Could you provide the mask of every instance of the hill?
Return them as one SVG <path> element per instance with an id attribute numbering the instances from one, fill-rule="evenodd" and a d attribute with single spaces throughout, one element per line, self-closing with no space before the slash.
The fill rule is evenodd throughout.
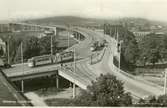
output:
<path id="1" fill-rule="evenodd" d="M 75 25 L 101 25 L 105 23 L 116 24 L 122 24 L 126 22 L 127 23 L 132 23 L 133 21 L 134 25 L 144 25 L 142 26 L 151 25 L 158 25 L 167 26 L 167 23 L 166 22 L 156 21 L 146 19 L 142 18 L 136 18 L 130 17 L 114 19 L 109 19 L 109 18 L 104 19 L 100 18 L 102 19 L 96 18 L 88 18 L 73 16 L 56 16 L 54 17 L 50 17 L 34 19 L 23 21 L 25 22 L 39 24 L 44 24 L 55 25 L 53 24 L 64 25 L 68 24 Z"/>

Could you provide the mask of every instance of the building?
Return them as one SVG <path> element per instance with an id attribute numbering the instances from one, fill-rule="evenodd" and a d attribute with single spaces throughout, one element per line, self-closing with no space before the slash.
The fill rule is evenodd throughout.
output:
<path id="1" fill-rule="evenodd" d="M 145 36 L 151 33 L 152 32 L 146 31 L 140 31 L 136 32 L 133 32 L 134 36 L 135 35 L 137 42 L 141 41 Z"/>
<path id="2" fill-rule="evenodd" d="M 0 33 L 5 32 L 10 32 L 11 31 L 10 24 L 6 23 L 4 23 L 2 24 L 1 22 L 0 27 Z"/>

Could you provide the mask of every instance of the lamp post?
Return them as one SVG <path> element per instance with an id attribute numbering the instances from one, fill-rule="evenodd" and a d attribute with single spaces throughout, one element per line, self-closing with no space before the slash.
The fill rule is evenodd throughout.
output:
<path id="1" fill-rule="evenodd" d="M 23 43 L 21 41 L 21 56 L 22 66 L 23 76 L 24 74 L 24 63 L 23 50 Z M 21 91 L 24 92 L 24 80 L 22 78 L 21 83 Z"/>
<path id="2" fill-rule="evenodd" d="M 76 71 L 76 60 L 75 47 L 73 51 L 74 53 L 74 75 Z M 75 98 L 76 94 L 76 87 L 75 82 L 74 80 L 73 87 L 73 98 Z"/>
<path id="3" fill-rule="evenodd" d="M 10 48 L 10 43 L 9 45 L 10 41 L 11 36 L 10 35 L 7 43 L 7 54 L 8 60 L 8 64 L 10 64 L 10 50 L 9 52 Z"/>
<path id="4" fill-rule="evenodd" d="M 164 96 L 166 93 L 166 88 L 167 84 L 166 86 L 167 80 L 166 82 L 167 78 L 167 69 L 165 69 L 164 75 L 165 73 L 164 80 Z"/>
<path id="5" fill-rule="evenodd" d="M 120 69 L 121 59 L 121 45 L 123 42 L 123 41 L 122 39 L 119 43 L 118 51 L 119 53 L 119 64 L 118 68 Z"/>
<path id="6" fill-rule="evenodd" d="M 90 47 L 91 52 L 90 63 L 91 64 L 92 64 L 93 54 L 93 52 L 94 48 L 92 47 Z"/>
<path id="7" fill-rule="evenodd" d="M 68 35 L 67 33 L 68 39 L 68 49 L 70 45 L 69 39 L 70 35 L 69 30 L 70 32 L 70 25 L 67 25 L 67 29 Z"/>
<path id="8" fill-rule="evenodd" d="M 51 33 L 51 55 L 53 55 L 53 37 Z"/>

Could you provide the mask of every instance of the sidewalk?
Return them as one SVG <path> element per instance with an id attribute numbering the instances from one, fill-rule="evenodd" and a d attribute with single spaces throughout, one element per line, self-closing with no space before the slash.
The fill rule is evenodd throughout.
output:
<path id="1" fill-rule="evenodd" d="M 25 96 L 29 99 L 30 99 L 33 105 L 36 106 L 46 106 L 48 105 L 44 102 L 43 98 L 40 97 L 36 94 L 32 92 L 27 92 L 29 93 L 25 93 Z"/>

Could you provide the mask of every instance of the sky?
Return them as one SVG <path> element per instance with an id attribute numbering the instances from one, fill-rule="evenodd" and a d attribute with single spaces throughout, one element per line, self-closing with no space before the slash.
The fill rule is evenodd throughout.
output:
<path id="1" fill-rule="evenodd" d="M 93 18 L 110 18 L 131 17 L 137 17 L 150 19 L 163 21 L 167 21 L 167 0 L 0 0 L 0 20 L 24 19 L 27 18 L 35 18 L 53 16 L 65 16 L 63 15 L 70 16 L 90 17 Z"/>

